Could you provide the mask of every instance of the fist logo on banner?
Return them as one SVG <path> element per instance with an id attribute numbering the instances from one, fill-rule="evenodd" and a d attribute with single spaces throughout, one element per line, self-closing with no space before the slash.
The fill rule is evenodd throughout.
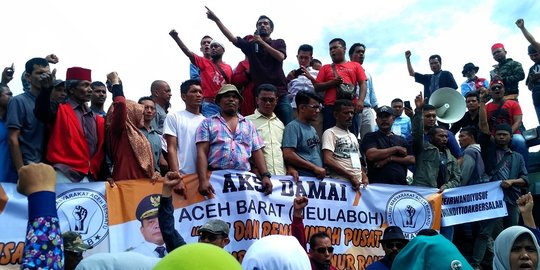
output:
<path id="1" fill-rule="evenodd" d="M 408 190 L 404 190 L 391 195 L 386 206 L 386 214 L 389 227 L 393 225 L 401 227 L 406 238 L 411 239 L 423 228 L 431 228 L 434 221 L 434 211 L 429 201 L 420 194 L 416 192 Z"/>

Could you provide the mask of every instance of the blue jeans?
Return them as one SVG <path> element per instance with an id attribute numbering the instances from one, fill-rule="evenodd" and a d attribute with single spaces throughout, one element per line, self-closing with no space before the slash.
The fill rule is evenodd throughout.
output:
<path id="1" fill-rule="evenodd" d="M 274 110 L 274 112 L 276 115 L 282 122 L 285 126 L 294 119 L 294 114 L 288 95 L 282 95 L 282 96 L 278 98 L 277 104 Z"/>
<path id="2" fill-rule="evenodd" d="M 526 141 L 522 134 L 513 134 L 511 144 L 511 149 L 519 153 L 523 156 L 526 168 L 527 166 L 528 168 L 528 145 L 527 147 Z"/>
<path id="3" fill-rule="evenodd" d="M 216 114 L 220 113 L 220 107 L 214 103 L 203 101 L 202 105 L 200 106 L 202 107 L 201 111 L 202 115 L 208 118 L 209 117 Z"/>

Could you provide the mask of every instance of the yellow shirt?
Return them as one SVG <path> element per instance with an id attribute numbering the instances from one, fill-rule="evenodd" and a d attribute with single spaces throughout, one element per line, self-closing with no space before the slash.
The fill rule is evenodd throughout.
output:
<path id="1" fill-rule="evenodd" d="M 284 129 L 284 125 L 274 114 L 269 118 L 263 115 L 257 110 L 253 114 L 246 117 L 245 118 L 253 122 L 257 129 L 257 131 L 264 141 L 264 146 L 263 151 L 268 171 L 273 175 L 284 175 L 286 174 L 282 151 L 281 146 Z"/>

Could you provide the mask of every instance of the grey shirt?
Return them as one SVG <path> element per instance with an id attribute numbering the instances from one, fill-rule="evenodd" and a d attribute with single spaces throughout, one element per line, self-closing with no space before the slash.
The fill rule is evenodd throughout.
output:
<path id="1" fill-rule="evenodd" d="M 37 97 L 33 95 L 28 91 L 14 97 L 9 101 L 7 112 L 6 125 L 8 129 L 15 129 L 20 131 L 19 142 L 24 164 L 35 163 L 41 162 L 43 158 L 44 144 L 43 140 L 45 131 L 44 124 L 37 119 L 34 114 L 34 110 L 36 99 Z"/>
<path id="2" fill-rule="evenodd" d="M 154 160 L 154 170 L 159 172 L 160 170 L 159 162 L 161 153 L 161 137 L 156 130 L 152 128 L 150 131 L 145 128 L 140 128 L 140 130 L 145 136 L 149 142 L 151 146 L 153 156 Z"/>
<path id="3" fill-rule="evenodd" d="M 285 128 L 282 143 L 282 148 L 294 148 L 296 153 L 303 159 L 312 163 L 319 167 L 323 167 L 321 155 L 321 142 L 314 127 L 309 124 L 301 122 L 297 120 L 292 120 Z M 315 176 L 313 172 L 306 169 L 296 168 L 301 176 Z"/>

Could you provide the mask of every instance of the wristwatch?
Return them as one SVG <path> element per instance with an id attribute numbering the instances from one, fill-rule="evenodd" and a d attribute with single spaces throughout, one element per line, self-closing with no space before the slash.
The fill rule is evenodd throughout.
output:
<path id="1" fill-rule="evenodd" d="M 266 177 L 271 178 L 272 175 L 267 171 L 267 172 L 262 173 L 261 176 L 262 177 Z"/>

